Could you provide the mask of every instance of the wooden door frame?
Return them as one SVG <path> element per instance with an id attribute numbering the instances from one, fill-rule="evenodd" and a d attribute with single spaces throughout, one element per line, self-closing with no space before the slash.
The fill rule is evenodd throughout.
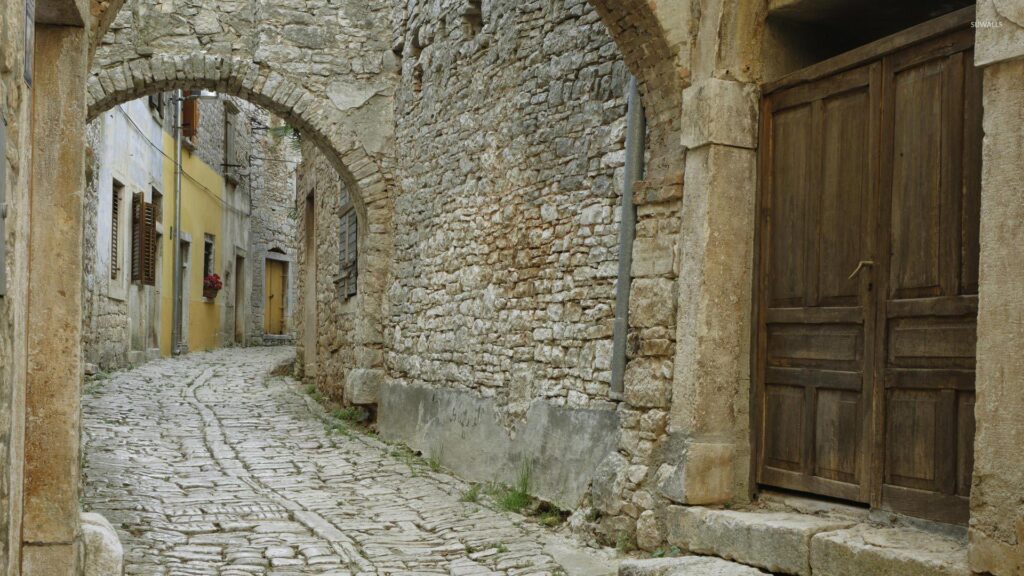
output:
<path id="1" fill-rule="evenodd" d="M 765 175 L 773 145 L 766 137 L 769 132 L 770 96 L 783 90 L 818 81 L 872 63 L 878 64 L 872 74 L 881 74 L 883 83 L 887 82 L 884 61 L 889 55 L 969 27 L 975 18 L 976 8 L 971 6 L 922 23 L 761 85 L 761 98 L 758 108 L 758 137 L 751 317 L 752 323 L 750 366 L 752 381 L 749 403 L 750 417 L 749 437 L 751 444 L 749 474 L 749 495 L 753 500 L 763 488 L 759 483 L 764 437 L 763 433 L 764 377 L 762 373 L 766 360 L 765 308 L 763 301 L 765 282 L 762 266 L 766 260 L 767 240 L 763 226 L 770 206 L 765 200 L 767 183 Z M 882 509 L 882 486 L 880 466 L 884 466 L 884 418 L 876 417 L 884 407 L 885 387 L 875 358 L 884 353 L 885 338 L 876 338 L 873 347 L 865 341 L 865 366 L 872 371 L 872 380 L 880 384 L 872 387 L 865 413 L 870 419 L 872 445 L 864 457 L 869 460 L 864 467 L 869 476 L 864 479 L 871 509 Z M 870 157 L 878 169 L 870 194 L 873 200 L 880 201 L 883 171 L 880 145 L 875 147 L 878 152 Z M 882 219 L 877 213 L 869 216 L 876 228 L 870 231 L 870 244 L 877 253 L 887 252 L 877 244 L 883 236 Z M 883 97 L 877 119 L 884 124 L 869 135 L 880 138 L 890 114 Z M 871 322 L 878 331 L 879 314 L 884 314 L 884 306 L 876 305 Z M 886 298 L 884 283 L 875 282 L 874 290 L 875 298 Z M 877 260 L 871 278 L 878 278 L 882 262 Z M 865 311 L 865 324 L 870 315 Z"/>

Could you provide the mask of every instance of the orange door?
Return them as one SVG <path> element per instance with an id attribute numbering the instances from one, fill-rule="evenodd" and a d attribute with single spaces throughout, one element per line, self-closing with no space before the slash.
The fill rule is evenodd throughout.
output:
<path id="1" fill-rule="evenodd" d="M 285 263 L 280 261 L 268 260 L 266 264 L 266 295 L 265 318 L 265 330 L 266 334 L 279 335 L 284 334 L 285 298 L 285 284 L 286 280 Z"/>

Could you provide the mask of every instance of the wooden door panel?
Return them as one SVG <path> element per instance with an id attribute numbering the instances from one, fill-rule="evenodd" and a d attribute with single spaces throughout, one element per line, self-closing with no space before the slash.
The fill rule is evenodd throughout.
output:
<path id="1" fill-rule="evenodd" d="M 771 307 L 802 306 L 806 297 L 806 252 L 807 224 L 806 217 L 810 183 L 807 176 L 812 160 L 812 111 L 809 104 L 779 112 L 774 119 L 773 134 L 773 148 L 776 152 L 772 188 L 778 191 L 773 202 L 771 216 L 775 231 L 771 241 L 770 303 Z"/>
<path id="2" fill-rule="evenodd" d="M 768 384 L 765 393 L 766 417 L 773 425 L 767 428 L 763 447 L 765 465 L 777 469 L 800 473 L 804 468 L 803 424 L 805 419 L 805 394 L 803 386 L 784 386 Z"/>
<path id="3" fill-rule="evenodd" d="M 830 390 L 817 391 L 815 463 L 814 475 L 820 477 L 852 484 L 860 484 L 859 470 L 860 438 L 862 419 L 860 403 L 860 391 Z"/>
<path id="4" fill-rule="evenodd" d="M 870 259 L 870 240 L 863 231 L 870 226 L 872 141 L 872 103 L 878 99 L 870 84 L 880 78 L 876 68 L 865 67 L 772 96 L 769 102 L 766 132 L 770 140 L 768 200 L 764 209 L 763 294 L 760 378 L 763 388 L 761 465 L 758 474 L 761 482 L 792 489 L 812 491 L 840 498 L 863 500 L 867 495 L 863 480 L 867 403 L 865 376 L 866 316 L 861 290 L 866 281 L 861 273 L 853 274 L 862 260 Z"/>
<path id="5" fill-rule="evenodd" d="M 869 189 L 869 154 L 850 153 L 850 151 L 869 151 L 870 126 L 864 119 L 870 117 L 870 93 L 865 85 L 856 90 L 829 97 L 823 101 L 822 179 L 819 245 L 817 266 L 819 304 L 827 306 L 859 306 L 859 279 L 849 277 L 866 253 L 864 229 L 867 225 L 866 213 L 868 198 L 864 191 Z"/>
<path id="6" fill-rule="evenodd" d="M 942 153 L 942 115 L 945 65 L 941 62 L 926 62 L 896 75 L 893 83 L 894 113 L 891 237 L 890 294 L 895 297 L 924 297 L 941 295 L 940 244 L 942 221 L 941 213 Z"/>
<path id="7" fill-rule="evenodd" d="M 973 466 L 974 388 L 978 276 L 982 118 L 980 73 L 973 67 L 973 33 L 962 29 L 899 49 L 892 47 L 862 65 L 766 94 L 763 106 L 756 358 L 759 432 L 757 480 L 761 483 L 862 502 L 908 514 L 950 522 L 965 521 Z"/>
<path id="8" fill-rule="evenodd" d="M 950 41 L 913 48 L 891 59 L 886 77 L 887 92 L 892 102 L 891 133 L 882 137 L 892 145 L 883 154 L 883 213 L 890 215 L 882 243 L 890 243 L 886 297 L 880 304 L 887 328 L 880 332 L 885 392 L 884 454 L 880 505 L 887 509 L 948 522 L 965 522 L 968 516 L 968 499 L 973 458 L 973 409 L 977 308 L 978 230 L 980 191 L 980 76 L 974 71 L 972 54 L 959 33 Z"/>

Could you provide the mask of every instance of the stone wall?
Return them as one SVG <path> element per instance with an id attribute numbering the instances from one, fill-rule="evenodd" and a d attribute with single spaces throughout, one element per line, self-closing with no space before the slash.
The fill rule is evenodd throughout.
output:
<path id="1" fill-rule="evenodd" d="M 6 149 L 0 153 L 0 159 L 7 210 L 0 242 L 4 244 L 4 256 L 0 261 L 6 272 L 6 291 L 0 298 L 0 576 L 15 574 L 20 564 L 20 549 L 22 498 L 22 481 L 24 450 L 24 402 L 26 371 L 26 355 L 24 334 L 26 329 L 28 255 L 28 191 L 31 158 L 30 129 L 31 91 L 24 78 L 25 12 L 23 3 L 5 2 L 0 7 L 0 115 L 6 126 Z"/>
<path id="2" fill-rule="evenodd" d="M 304 145 L 303 150 L 303 161 L 298 170 L 299 213 L 305 213 L 307 199 L 311 193 L 314 201 L 316 259 L 315 286 L 317 327 L 316 373 L 315 382 L 321 392 L 337 399 L 343 399 L 345 381 L 355 366 L 356 341 L 354 337 L 356 316 L 360 313 L 359 294 L 354 298 L 344 298 L 336 282 L 341 267 L 340 244 L 340 211 L 342 206 L 351 201 L 350 194 L 327 159 L 314 146 Z M 309 304 L 306 300 L 308 276 L 300 272 L 297 276 L 298 311 Z M 305 314 L 297 313 L 295 317 L 299 331 L 307 331 Z M 298 228 L 299 238 L 304 238 L 307 231 L 305 221 Z M 308 256 L 302 255 L 299 262 L 300 269 L 306 270 Z M 307 354 L 305 341 L 300 341 L 299 352 L 303 357 Z"/>
<path id="3" fill-rule="evenodd" d="M 465 12 L 466 3 L 447 2 L 435 9 L 395 7 L 392 45 L 402 59 L 403 78 L 396 95 L 399 194 L 395 208 L 395 244 L 382 322 L 386 380 L 378 395 L 381 433 L 437 454 L 456 471 L 476 480 L 512 481 L 520 468 L 552 456 L 534 470 L 534 492 L 570 508 L 582 504 L 594 477 L 600 482 L 598 505 L 608 519 L 605 533 L 632 532 L 641 513 L 655 507 L 655 496 L 634 492 L 655 471 L 647 466 L 665 429 L 674 336 L 674 239 L 680 223 L 673 210 L 679 194 L 640 194 L 631 347 L 625 402 L 618 402 L 610 391 L 612 340 L 619 247 L 628 72 L 597 14 L 583 1 L 560 3 L 495 2 L 485 4 L 480 15 Z M 365 372 L 381 348 L 358 344 L 358 335 L 369 323 L 357 298 L 374 296 L 362 282 L 365 272 L 360 248 L 360 294 L 353 303 L 342 300 L 333 282 L 339 265 L 338 226 L 345 188 L 329 164 L 310 147 L 306 148 L 297 191 L 300 239 L 306 234 L 305 197 L 315 195 L 317 318 L 316 382 L 322 391 L 352 404 L 376 397 L 375 376 Z M 304 305 L 305 273 L 298 273 L 300 311 Z M 295 313 L 300 334 L 306 332 L 304 313 Z M 308 255 L 300 249 L 300 267 L 307 268 Z"/>
<path id="4" fill-rule="evenodd" d="M 252 261 L 252 284 L 250 293 L 252 314 L 248 340 L 253 343 L 264 344 L 291 341 L 295 331 L 293 313 L 297 308 L 295 298 L 297 234 L 295 205 L 296 173 L 301 156 L 296 138 L 290 134 L 269 135 L 269 131 L 256 134 L 251 162 L 252 167 L 251 186 L 253 191 L 250 254 Z M 264 280 L 267 258 L 279 259 L 289 263 L 288 314 L 286 318 L 286 335 L 284 339 L 264 338 L 264 307 L 266 298 Z M 287 125 L 280 119 L 265 112 L 253 117 L 259 125 L 279 131 Z"/>

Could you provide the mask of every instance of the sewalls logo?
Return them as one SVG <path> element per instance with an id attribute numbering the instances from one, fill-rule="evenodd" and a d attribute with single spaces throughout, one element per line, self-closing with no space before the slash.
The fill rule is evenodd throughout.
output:
<path id="1" fill-rule="evenodd" d="M 994 21 L 983 20 L 979 21 L 971 21 L 971 28 L 999 28 L 1003 27 L 1004 23 L 1003 21 Z"/>

